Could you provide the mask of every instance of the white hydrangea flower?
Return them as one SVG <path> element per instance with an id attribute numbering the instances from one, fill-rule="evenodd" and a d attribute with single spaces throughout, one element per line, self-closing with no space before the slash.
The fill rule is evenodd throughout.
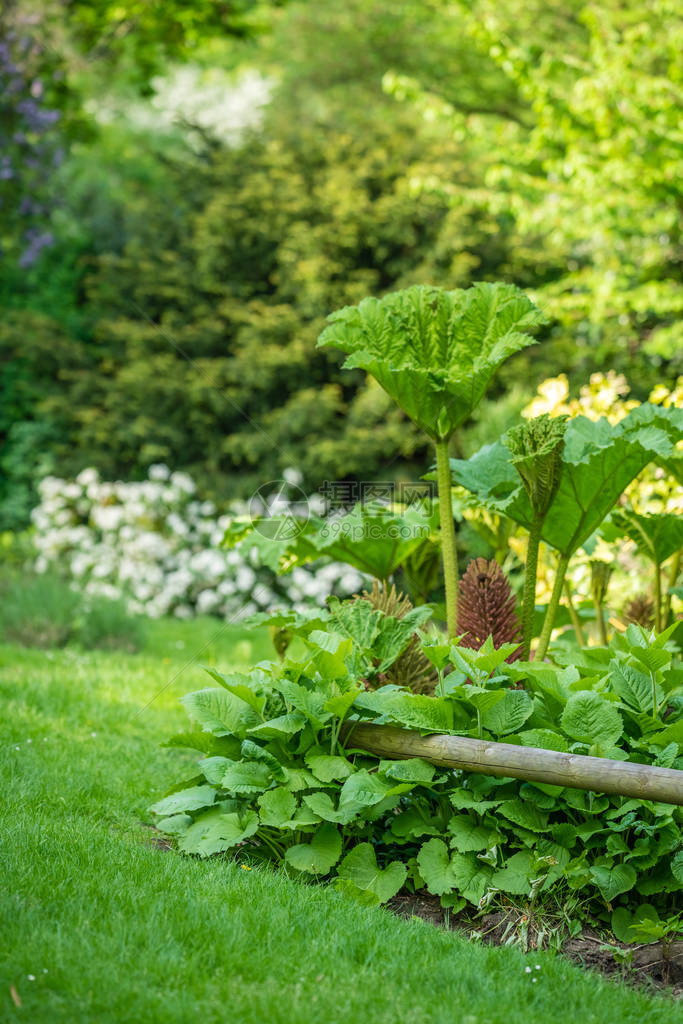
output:
<path id="1" fill-rule="evenodd" d="M 283 470 L 283 479 L 291 486 L 300 486 L 303 480 L 303 475 L 297 468 L 289 467 Z"/>
<path id="2" fill-rule="evenodd" d="M 76 477 L 76 483 L 80 485 L 82 488 L 86 488 L 90 485 L 99 483 L 99 472 L 94 468 L 86 468 L 79 473 Z"/>

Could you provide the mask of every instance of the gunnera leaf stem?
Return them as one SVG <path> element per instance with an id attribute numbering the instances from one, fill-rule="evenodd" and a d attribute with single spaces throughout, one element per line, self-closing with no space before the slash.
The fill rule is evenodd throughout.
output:
<path id="1" fill-rule="evenodd" d="M 435 440 L 441 541 L 445 586 L 448 637 L 453 640 L 457 634 L 458 569 L 455 531 L 451 501 L 451 480 L 448 441 L 443 439 Z"/>
<path id="2" fill-rule="evenodd" d="M 538 647 L 534 658 L 539 661 L 543 660 L 547 652 L 551 634 L 559 603 L 569 563 L 570 556 L 562 553 L 559 558 L 552 593 L 545 617 Z"/>
<path id="3" fill-rule="evenodd" d="M 544 516 L 536 515 L 531 523 L 527 547 L 524 584 L 522 616 L 523 644 L 522 659 L 528 661 L 530 653 L 530 646 L 533 633 L 533 629 L 539 547 Z"/>

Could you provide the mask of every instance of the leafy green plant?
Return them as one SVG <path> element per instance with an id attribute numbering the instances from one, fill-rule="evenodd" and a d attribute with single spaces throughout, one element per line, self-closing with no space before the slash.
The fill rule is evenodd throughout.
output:
<path id="1" fill-rule="evenodd" d="M 541 539 L 558 552 L 559 559 L 553 590 L 541 632 L 536 658 L 543 658 L 547 650 L 570 558 L 588 539 L 600 525 L 618 500 L 624 489 L 650 461 L 672 455 L 683 427 L 683 410 L 659 407 L 645 403 L 633 410 L 615 426 L 602 419 L 595 421 L 579 416 L 569 421 L 565 433 L 560 482 L 550 503 L 540 531 Z M 454 481 L 473 493 L 485 507 L 507 516 L 530 531 L 534 520 L 534 511 L 527 490 L 520 482 L 509 449 L 501 442 L 483 448 L 469 460 L 450 460 Z"/>
<path id="2" fill-rule="evenodd" d="M 386 391 L 434 443 L 436 452 L 442 551 L 445 577 L 448 636 L 456 636 L 457 616 L 457 556 L 452 512 L 448 444 L 456 428 L 468 418 L 484 394 L 499 366 L 511 355 L 534 343 L 529 332 L 545 322 L 545 317 L 521 291 L 512 285 L 479 283 L 466 290 L 447 291 L 418 285 L 380 298 L 365 298 L 359 305 L 346 307 L 329 316 L 330 326 L 321 334 L 318 345 L 339 348 L 348 353 L 344 368 L 361 368 L 373 375 Z"/>
<path id="3" fill-rule="evenodd" d="M 386 581 L 433 534 L 435 527 L 435 511 L 428 502 L 418 502 L 407 507 L 387 508 L 376 501 L 364 504 L 360 503 L 344 514 L 327 518 L 312 515 L 305 519 L 295 520 L 292 516 L 264 519 L 259 517 L 235 518 L 225 532 L 223 546 L 231 548 L 243 545 L 254 549 L 260 561 L 276 572 L 288 572 L 296 566 L 327 558 L 342 561 L 379 580 Z"/>
<path id="4" fill-rule="evenodd" d="M 534 901 L 559 886 L 586 898 L 598 915 L 622 905 L 636 893 L 666 914 L 683 888 L 682 809 L 645 800 L 605 796 L 574 789 L 444 770 L 418 758 L 399 760 L 374 755 L 354 746 L 354 723 L 370 722 L 429 732 L 452 732 L 528 746 L 683 768 L 680 707 L 683 685 L 667 633 L 657 637 L 633 625 L 607 647 L 566 654 L 567 666 L 506 660 L 516 645 L 494 646 L 491 638 L 478 650 L 426 639 L 422 648 L 438 668 L 449 661 L 456 669 L 441 678 L 436 697 L 420 696 L 394 684 L 368 691 L 366 681 L 396 663 L 428 612 L 414 609 L 407 623 L 362 600 L 333 603 L 324 621 L 290 615 L 288 626 L 294 639 L 285 657 L 245 673 L 210 673 L 218 686 L 189 694 L 182 700 L 198 731 L 175 737 L 171 744 L 200 750 L 199 773 L 152 807 L 160 829 L 176 839 L 180 850 L 202 856 L 239 849 L 240 855 L 280 862 L 306 877 L 335 877 L 340 888 L 364 902 L 384 902 L 402 888 L 438 895 L 445 907 L 478 906 L 495 892 Z"/>
<path id="5" fill-rule="evenodd" d="M 680 556 L 680 552 L 683 547 L 683 519 L 671 514 L 641 515 L 628 508 L 618 508 L 613 511 L 608 526 L 602 531 L 608 539 L 614 539 L 620 536 L 628 536 L 635 544 L 639 552 L 652 563 L 654 574 L 654 598 L 655 630 L 660 631 L 667 625 L 668 603 L 663 601 L 662 588 L 662 565 L 673 556 Z M 674 581 L 678 574 L 674 572 Z"/>

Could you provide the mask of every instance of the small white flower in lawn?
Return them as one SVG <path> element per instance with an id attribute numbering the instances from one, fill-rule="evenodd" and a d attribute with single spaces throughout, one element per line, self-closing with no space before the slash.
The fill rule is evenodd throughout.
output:
<path id="1" fill-rule="evenodd" d="M 15 746 L 15 748 L 17 751 L 21 749 L 20 748 L 17 744 L 17 746 Z"/>
<path id="2" fill-rule="evenodd" d="M 537 971 L 541 970 L 541 965 L 538 964 L 534 966 Z"/>
<path id="3" fill-rule="evenodd" d="M 530 966 L 526 966 L 525 969 L 525 973 L 531 973 L 531 969 L 532 970 Z"/>
<path id="4" fill-rule="evenodd" d="M 31 974 L 30 974 L 27 976 L 29 981 L 35 981 L 35 975 Z"/>
<path id="5" fill-rule="evenodd" d="M 29 744 L 32 743 L 32 739 L 30 738 L 29 737 L 26 741 L 28 745 Z"/>
<path id="6" fill-rule="evenodd" d="M 92 738 L 96 738 L 97 734 L 96 732 L 91 732 L 91 734 L 90 734 Z"/>
<path id="7" fill-rule="evenodd" d="M 532 980 L 532 983 L 536 983 L 538 978 L 534 977 L 530 980 Z"/>

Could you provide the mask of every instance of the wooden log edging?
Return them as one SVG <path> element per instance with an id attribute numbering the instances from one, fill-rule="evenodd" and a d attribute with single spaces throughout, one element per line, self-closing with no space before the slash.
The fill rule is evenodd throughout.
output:
<path id="1" fill-rule="evenodd" d="M 340 731 L 345 744 L 352 749 L 360 749 L 384 758 L 401 759 L 420 757 L 438 766 L 501 777 L 509 777 L 561 786 L 632 797 L 683 806 L 683 771 L 589 756 L 564 753 L 542 749 L 444 734 L 422 735 L 417 732 L 390 726 L 346 722 Z"/>

